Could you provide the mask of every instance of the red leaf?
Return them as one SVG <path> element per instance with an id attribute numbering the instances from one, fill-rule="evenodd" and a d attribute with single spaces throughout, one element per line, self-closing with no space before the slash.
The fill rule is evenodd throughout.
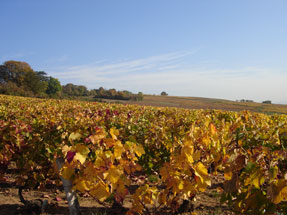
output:
<path id="1" fill-rule="evenodd" d="M 73 159 L 76 153 L 72 151 L 68 151 L 67 154 L 67 160 L 69 163 L 72 162 Z"/>

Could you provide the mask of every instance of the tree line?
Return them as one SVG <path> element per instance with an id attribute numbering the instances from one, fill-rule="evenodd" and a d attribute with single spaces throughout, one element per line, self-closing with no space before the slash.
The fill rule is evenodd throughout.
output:
<path id="1" fill-rule="evenodd" d="M 44 98 L 48 97 L 57 98 L 70 98 L 74 99 L 88 97 L 108 99 L 127 100 L 143 100 L 143 93 L 134 94 L 126 90 L 122 91 L 118 91 L 114 89 L 107 90 L 102 87 L 96 89 L 88 90 L 86 86 L 80 85 L 75 85 L 71 83 L 62 86 L 59 80 L 51 76 L 48 76 L 46 72 L 42 71 L 34 71 L 29 64 L 25 62 L 17 61 L 10 60 L 3 63 L 0 67 L 0 94 L 4 94 L 22 96 L 37 97 Z"/>
<path id="2" fill-rule="evenodd" d="M 61 85 L 58 79 L 46 75 L 48 74 L 43 71 L 34 71 L 29 64 L 25 62 L 16 61 L 7 61 L 2 65 L 0 65 L 0 93 L 5 94 L 23 96 L 39 97 L 43 97 L 57 95 L 57 93 L 61 91 Z"/>

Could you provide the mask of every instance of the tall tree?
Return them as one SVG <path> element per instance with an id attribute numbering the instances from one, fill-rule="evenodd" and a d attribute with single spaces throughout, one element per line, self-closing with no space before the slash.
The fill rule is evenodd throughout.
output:
<path id="1" fill-rule="evenodd" d="M 88 93 L 88 89 L 85 86 L 81 85 L 76 85 L 69 83 L 65 85 L 62 88 L 62 92 L 67 95 L 70 96 L 87 96 L 89 92 Z"/>
<path id="2" fill-rule="evenodd" d="M 48 77 L 46 72 L 42 71 L 35 71 L 35 72 L 39 78 L 41 80 L 39 81 L 44 81 L 48 82 L 49 81 L 49 77 Z"/>
<path id="3" fill-rule="evenodd" d="M 9 71 L 8 73 L 8 68 L 4 65 L 0 65 L 0 84 L 1 84 L 7 83 L 9 76 L 8 78 Z"/>
<path id="4" fill-rule="evenodd" d="M 28 63 L 19 61 L 14 61 L 10 60 L 12 61 L 6 61 L 1 68 L 0 76 L 1 82 L 6 82 L 6 83 L 10 81 L 15 83 L 18 85 L 16 86 L 21 86 L 25 85 L 25 77 L 27 74 L 28 73 L 34 72 L 33 70 Z"/>
<path id="5" fill-rule="evenodd" d="M 43 96 L 45 93 L 47 89 L 48 85 L 48 77 L 43 76 L 43 74 L 40 74 L 36 72 L 27 72 L 25 76 L 25 81 L 26 89 L 28 89 L 32 91 L 35 95 L 39 95 Z"/>
<path id="6" fill-rule="evenodd" d="M 47 94 L 51 95 L 55 95 L 59 92 L 60 92 L 62 88 L 60 83 L 58 79 L 51 77 L 50 76 L 48 83 L 47 92 L 46 90 Z"/>

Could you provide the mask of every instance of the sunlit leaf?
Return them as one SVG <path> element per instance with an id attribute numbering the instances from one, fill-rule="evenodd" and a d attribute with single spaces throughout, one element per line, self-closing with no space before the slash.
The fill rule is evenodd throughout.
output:
<path id="1" fill-rule="evenodd" d="M 84 192 L 89 190 L 89 186 L 88 185 L 89 183 L 85 180 L 79 180 L 81 181 L 77 181 L 77 182 L 73 187 L 74 190 L 77 190 L 81 192 Z"/>
<path id="2" fill-rule="evenodd" d="M 76 132 L 72 132 L 69 136 L 69 141 L 72 142 L 76 140 L 78 140 L 83 136 L 81 134 Z"/>
<path id="3" fill-rule="evenodd" d="M 93 187 L 90 192 L 91 195 L 97 199 L 102 202 L 107 199 L 110 195 L 110 194 L 108 186 L 101 181 Z"/>
<path id="4" fill-rule="evenodd" d="M 74 159 L 78 160 L 78 162 L 79 160 L 81 164 L 85 164 L 83 163 L 85 162 L 88 155 L 90 151 L 88 147 L 84 145 L 80 144 L 77 144 L 76 147 L 76 151 L 77 151 L 74 157 Z"/>
<path id="5" fill-rule="evenodd" d="M 71 167 L 63 166 L 61 170 L 61 176 L 65 179 L 70 179 L 73 174 L 74 174 L 74 169 Z"/>
<path id="6" fill-rule="evenodd" d="M 142 145 L 135 145 L 135 149 L 134 149 L 136 154 L 138 154 L 136 155 L 140 157 L 143 153 L 144 154 L 145 153 L 144 149 Z"/>
<path id="7" fill-rule="evenodd" d="M 117 140 L 117 136 L 119 135 L 119 131 L 117 129 L 113 128 L 110 129 L 110 134 L 114 140 Z"/>
<path id="8" fill-rule="evenodd" d="M 113 184 L 117 183 L 117 182 L 123 173 L 123 170 L 119 167 L 115 166 L 111 166 L 107 173 L 106 179 L 113 183 Z"/>

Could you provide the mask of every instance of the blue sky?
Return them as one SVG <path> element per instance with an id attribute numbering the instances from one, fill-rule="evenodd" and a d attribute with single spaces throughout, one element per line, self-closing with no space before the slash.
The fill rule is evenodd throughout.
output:
<path id="1" fill-rule="evenodd" d="M 158 94 L 162 91 L 166 91 L 171 95 L 219 98 L 235 100 L 240 99 L 252 99 L 259 102 L 269 99 L 277 103 L 287 103 L 287 0 L 137 0 L 85 0 L 81 1 L 77 0 L 1 0 L 0 5 L 1 10 L 0 17 L 1 32 L 0 37 L 0 63 L 10 60 L 17 60 L 24 61 L 30 64 L 34 70 L 43 70 L 60 80 L 62 84 L 71 83 L 85 85 L 89 88 L 98 88 L 102 86 L 106 88 L 126 89 L 136 93 L 140 91 L 151 94 Z"/>

